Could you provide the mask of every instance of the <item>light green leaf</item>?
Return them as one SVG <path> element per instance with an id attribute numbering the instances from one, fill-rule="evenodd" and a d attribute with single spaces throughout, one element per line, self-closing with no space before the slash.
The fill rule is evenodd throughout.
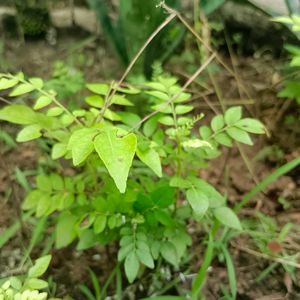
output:
<path id="1" fill-rule="evenodd" d="M 38 110 L 47 106 L 50 104 L 51 104 L 52 100 L 50 97 L 43 95 L 39 97 L 36 102 L 33 108 L 36 110 Z"/>
<path id="2" fill-rule="evenodd" d="M 200 136 L 205 140 L 209 138 L 212 134 L 212 130 L 207 126 L 201 126 L 199 129 Z"/>
<path id="3" fill-rule="evenodd" d="M 47 116 L 54 117 L 61 115 L 64 111 L 61 107 L 52 107 L 54 108 L 50 108 L 47 112 Z"/>
<path id="4" fill-rule="evenodd" d="M 30 78 L 29 81 L 34 87 L 34 88 L 39 89 L 41 89 L 42 88 L 44 84 L 42 79 L 40 78 Z"/>
<path id="5" fill-rule="evenodd" d="M 105 118 L 111 121 L 120 121 L 121 119 L 121 118 L 118 114 L 113 111 L 109 109 L 106 109 L 104 115 Z"/>
<path id="6" fill-rule="evenodd" d="M 12 123 L 24 125 L 31 124 L 35 122 L 36 115 L 34 111 L 30 108 L 24 105 L 16 104 L 11 105 L 7 106 L 0 110 L 0 120 L 4 120 Z"/>
<path id="7" fill-rule="evenodd" d="M 258 134 L 262 134 L 266 133 L 266 130 L 263 124 L 259 121 L 255 119 L 249 118 L 245 118 L 240 120 L 234 125 L 248 132 Z"/>
<path id="8" fill-rule="evenodd" d="M 232 147 L 232 141 L 230 137 L 225 133 L 223 132 L 221 132 L 217 134 L 214 138 L 217 143 L 224 145 L 228 147 Z"/>
<path id="9" fill-rule="evenodd" d="M 138 158 L 150 168 L 151 168 L 158 177 L 160 177 L 162 176 L 162 172 L 161 161 L 159 155 L 153 148 L 150 148 L 145 151 L 139 150 L 138 148 L 136 153 L 138 157 Z"/>
<path id="10" fill-rule="evenodd" d="M 86 85 L 87 89 L 88 89 L 94 93 L 106 96 L 106 94 L 107 94 L 109 90 L 109 86 L 106 84 L 99 84 L 91 83 L 93 84 L 88 84 Z"/>
<path id="11" fill-rule="evenodd" d="M 161 124 L 169 126 L 173 126 L 174 125 L 174 121 L 172 117 L 168 116 L 164 116 L 164 117 L 159 118 L 159 120 L 158 120 Z"/>
<path id="12" fill-rule="evenodd" d="M 96 243 L 96 237 L 93 231 L 88 229 L 86 230 L 85 230 L 81 233 L 78 244 L 77 245 L 76 250 L 84 250 L 93 247 Z"/>
<path id="13" fill-rule="evenodd" d="M 177 105 L 175 108 L 176 115 L 177 114 L 184 114 L 189 112 L 193 110 L 194 108 L 193 106 L 189 105 Z"/>
<path id="14" fill-rule="evenodd" d="M 235 106 L 237 107 L 232 107 L 226 110 L 224 118 L 227 125 L 232 125 L 241 119 L 242 115 L 242 108 L 239 106 Z"/>
<path id="15" fill-rule="evenodd" d="M 21 84 L 16 87 L 9 95 L 9 96 L 14 97 L 22 95 L 30 92 L 34 90 L 34 86 L 33 86 L 29 84 L 25 83 L 26 84 Z"/>
<path id="16" fill-rule="evenodd" d="M 207 147 L 213 149 L 212 145 L 208 142 L 203 140 L 197 139 L 192 139 L 188 140 L 182 143 L 183 147 L 190 148 L 198 148 Z"/>
<path id="17" fill-rule="evenodd" d="M 134 252 L 136 251 L 133 251 L 126 257 L 125 262 L 125 273 L 129 283 L 132 283 L 134 281 L 138 274 L 139 268 L 139 261 L 136 253 Z"/>
<path id="18" fill-rule="evenodd" d="M 245 131 L 236 127 L 231 127 L 226 129 L 226 133 L 233 139 L 239 142 L 249 145 L 253 145 L 253 143 L 248 133 Z"/>
<path id="19" fill-rule="evenodd" d="M 179 260 L 178 262 L 178 257 L 175 246 L 170 242 L 168 241 L 164 241 L 166 242 L 161 243 L 160 252 L 163 258 L 170 263 L 176 267 L 177 265 L 178 267 Z"/>
<path id="20" fill-rule="evenodd" d="M 67 148 L 68 149 L 72 151 L 73 164 L 76 166 L 83 162 L 90 155 L 94 149 L 93 139 L 97 133 L 97 129 L 93 128 L 84 128 L 73 132 L 73 133 L 70 138 Z"/>
<path id="21" fill-rule="evenodd" d="M 201 216 L 205 214 L 209 206 L 209 202 L 208 198 L 201 190 L 193 188 L 194 189 L 189 189 L 186 194 L 187 198 L 188 201 L 192 208 L 195 213 L 196 214 Z"/>
<path id="22" fill-rule="evenodd" d="M 146 251 L 141 249 L 137 249 L 136 253 L 141 263 L 142 263 L 149 268 L 153 269 L 154 267 L 154 262 L 152 257 L 149 251 Z"/>
<path id="23" fill-rule="evenodd" d="M 99 108 L 102 108 L 104 104 L 104 98 L 102 96 L 96 95 L 90 95 L 92 96 L 88 96 L 85 98 L 85 102 L 89 104 L 91 106 Z"/>
<path id="24" fill-rule="evenodd" d="M 18 83 L 18 79 L 10 79 L 2 78 L 0 81 L 0 90 L 4 90 L 10 88 L 14 86 Z"/>
<path id="25" fill-rule="evenodd" d="M 114 104 L 126 106 L 133 106 L 133 103 L 127 99 L 123 96 L 119 95 L 114 95 L 111 101 L 112 101 L 112 104 Z"/>
<path id="26" fill-rule="evenodd" d="M 54 161 L 55 160 L 62 157 L 66 154 L 67 150 L 67 145 L 62 143 L 57 143 L 53 145 L 51 152 L 51 157 Z"/>
<path id="27" fill-rule="evenodd" d="M 100 132 L 94 140 L 94 144 L 96 151 L 106 167 L 110 175 L 113 179 L 117 187 L 121 193 L 125 193 L 127 179 L 132 162 L 134 156 L 136 151 L 137 145 L 137 139 L 135 134 L 131 133 L 123 137 L 117 137 L 118 131 L 117 129 L 108 129 L 104 132 Z"/>
<path id="28" fill-rule="evenodd" d="M 211 124 L 211 128 L 212 128 L 214 132 L 218 131 L 223 128 L 225 124 L 223 115 L 217 115 L 212 119 Z"/>
<path id="29" fill-rule="evenodd" d="M 241 230 L 242 230 L 242 227 L 239 220 L 237 216 L 232 209 L 231 209 L 227 207 L 219 207 L 215 209 L 214 210 L 214 214 L 217 220 L 224 225 L 234 229 Z"/>
<path id="30" fill-rule="evenodd" d="M 32 278 L 37 278 L 43 275 L 46 271 L 50 263 L 52 257 L 50 256 L 52 255 L 47 255 L 37 259 L 34 264 L 29 270 L 28 272 L 28 276 Z"/>
<path id="31" fill-rule="evenodd" d="M 17 142 L 25 142 L 39 138 L 42 135 L 40 131 L 41 131 L 41 127 L 39 125 L 33 124 L 35 125 L 29 125 L 25 127 L 18 133 L 17 138 L 16 137 Z"/>
<path id="32" fill-rule="evenodd" d="M 56 226 L 55 233 L 56 241 L 55 239 L 56 248 L 60 248 L 64 247 L 68 245 L 73 241 L 76 236 L 75 225 L 77 220 L 75 216 L 74 216 L 68 212 L 67 212 L 60 215 Z"/>
<path id="33" fill-rule="evenodd" d="M 97 235 L 98 234 L 104 231 L 104 230 L 106 226 L 107 219 L 106 215 L 100 215 L 96 217 L 94 224 L 94 231 Z"/>
<path id="34" fill-rule="evenodd" d="M 25 284 L 25 287 L 30 289 L 33 290 L 38 290 L 43 289 L 47 287 L 48 287 L 48 282 L 40 279 L 35 278 L 31 278 L 27 280 L 26 279 L 24 286 Z"/>

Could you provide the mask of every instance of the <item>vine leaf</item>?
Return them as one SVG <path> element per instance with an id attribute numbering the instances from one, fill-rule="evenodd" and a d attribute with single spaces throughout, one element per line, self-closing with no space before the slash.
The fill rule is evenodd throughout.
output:
<path id="1" fill-rule="evenodd" d="M 136 151 L 137 145 L 137 138 L 135 134 L 131 133 L 123 137 L 117 137 L 118 130 L 114 128 L 112 129 L 110 128 L 98 134 L 94 141 L 95 149 L 101 159 L 106 167 L 110 175 L 113 179 L 117 187 L 121 193 L 125 193 L 127 179 L 132 162 L 134 156 Z"/>

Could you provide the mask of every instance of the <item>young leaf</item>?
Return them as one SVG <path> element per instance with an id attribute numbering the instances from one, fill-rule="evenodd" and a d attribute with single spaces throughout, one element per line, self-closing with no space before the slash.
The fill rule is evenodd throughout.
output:
<path id="1" fill-rule="evenodd" d="M 35 278 L 29 278 L 29 279 L 25 281 L 24 286 L 32 290 L 38 290 L 43 289 L 49 286 L 47 281 Z"/>
<path id="2" fill-rule="evenodd" d="M 29 82 L 35 87 L 33 88 L 40 89 L 42 88 L 44 84 L 42 79 L 40 78 L 36 78 L 37 77 L 33 78 L 31 78 L 30 77 Z"/>
<path id="3" fill-rule="evenodd" d="M 83 162 L 90 155 L 94 149 L 93 139 L 97 133 L 97 129 L 93 128 L 84 128 L 73 132 L 73 133 L 70 138 L 67 148 L 72 151 L 73 164 L 76 166 Z"/>
<path id="4" fill-rule="evenodd" d="M 35 122 L 36 114 L 32 109 L 24 105 L 17 104 L 13 104 L 13 105 L 6 106 L 2 109 L 0 111 L 0 120 L 4 120 L 12 123 L 24 125 L 31 124 Z"/>
<path id="5" fill-rule="evenodd" d="M 237 121 L 241 119 L 242 115 L 242 108 L 239 106 L 235 106 L 237 107 L 232 107 L 227 110 L 226 111 L 224 117 L 225 121 L 227 125 L 232 125 L 237 122 Z"/>
<path id="6" fill-rule="evenodd" d="M 177 105 L 175 108 L 176 115 L 177 114 L 185 114 L 193 110 L 195 108 L 191 105 Z"/>
<path id="7" fill-rule="evenodd" d="M 225 124 L 223 115 L 217 115 L 212 119 L 211 124 L 211 128 L 212 128 L 214 132 L 218 131 L 223 128 Z"/>
<path id="8" fill-rule="evenodd" d="M 174 121 L 172 117 L 168 116 L 163 116 L 165 117 L 162 117 L 158 120 L 161 124 L 169 126 L 173 126 L 174 125 Z"/>
<path id="9" fill-rule="evenodd" d="M 34 86 L 33 86 L 29 84 L 25 83 L 26 84 L 21 84 L 14 89 L 9 95 L 10 97 L 14 97 L 22 95 L 30 92 L 34 90 Z"/>
<path id="10" fill-rule="evenodd" d="M 176 267 L 178 264 L 178 257 L 175 246 L 170 242 L 168 241 L 164 241 L 166 242 L 161 243 L 160 252 L 163 258 L 170 263 Z"/>
<path id="11" fill-rule="evenodd" d="M 226 133 L 233 139 L 239 142 L 249 145 L 253 145 L 253 143 L 248 133 L 247 132 L 236 127 L 231 127 L 226 129 Z"/>
<path id="12" fill-rule="evenodd" d="M 36 139 L 40 137 L 41 137 L 41 128 L 39 125 L 35 124 L 33 125 L 29 125 L 25 127 L 18 133 L 17 138 L 16 137 L 17 142 L 25 142 Z"/>
<path id="13" fill-rule="evenodd" d="M 121 193 L 125 193 L 127 179 L 134 155 L 135 155 L 137 144 L 137 138 L 135 134 L 131 133 L 123 137 L 118 137 L 117 134 L 118 133 L 117 129 L 108 129 L 104 132 L 102 132 L 95 138 L 94 143 L 95 149 L 101 159 L 106 167 L 110 175 L 113 179 L 117 187 Z"/>
<path id="14" fill-rule="evenodd" d="M 89 104 L 91 106 L 99 108 L 102 108 L 104 104 L 104 100 L 102 96 L 96 95 L 90 95 L 92 96 L 88 96 L 85 98 L 85 102 Z"/>
<path id="15" fill-rule="evenodd" d="M 30 268 L 28 272 L 28 276 L 32 278 L 37 278 L 43 275 L 46 271 L 50 263 L 51 259 L 51 255 L 46 255 L 36 260 L 34 265 Z"/>
<path id="16" fill-rule="evenodd" d="M 241 230 L 242 230 L 242 227 L 239 220 L 237 216 L 232 209 L 231 209 L 227 207 L 219 207 L 215 209 L 214 210 L 214 214 L 217 220 L 224 225 L 234 229 Z"/>
<path id="17" fill-rule="evenodd" d="M 60 115 L 62 114 L 64 110 L 60 107 L 52 107 L 54 108 L 50 108 L 47 112 L 47 116 L 51 117 L 55 117 Z"/>
<path id="18" fill-rule="evenodd" d="M 74 239 L 76 235 L 76 232 L 74 227 L 76 222 L 76 217 L 71 214 L 67 212 L 65 213 L 60 215 L 56 226 L 55 233 L 56 238 L 55 245 L 56 243 L 56 248 L 61 248 L 66 246 L 70 244 Z"/>
<path id="19" fill-rule="evenodd" d="M 107 217 L 104 215 L 100 215 L 96 217 L 94 224 L 94 230 L 96 234 L 98 234 L 104 231 L 106 225 Z"/>
<path id="20" fill-rule="evenodd" d="M 150 148 L 145 151 L 143 151 L 139 149 L 137 149 L 136 153 L 139 159 L 144 163 L 151 169 L 152 169 L 155 174 L 159 177 L 163 176 L 162 175 L 162 170 L 161 163 L 159 155 L 153 148 Z"/>
<path id="21" fill-rule="evenodd" d="M 234 125 L 248 132 L 258 134 L 264 134 L 266 131 L 264 125 L 259 121 L 255 119 L 247 118 L 245 118 L 240 120 Z"/>
<path id="22" fill-rule="evenodd" d="M 207 126 L 201 126 L 199 129 L 200 136 L 205 140 L 209 138 L 212 134 L 212 130 Z"/>
<path id="23" fill-rule="evenodd" d="M 125 273 L 129 283 L 132 283 L 134 281 L 138 274 L 139 268 L 139 261 L 137 255 L 135 251 L 133 251 L 126 257 L 125 262 Z"/>
<path id="24" fill-rule="evenodd" d="M 228 147 L 232 147 L 232 141 L 230 137 L 225 133 L 223 132 L 221 132 L 217 134 L 214 138 L 217 143 L 224 145 Z"/>
<path id="25" fill-rule="evenodd" d="M 209 201 L 207 196 L 200 190 L 193 188 L 194 189 L 189 189 L 186 194 L 187 198 L 188 201 L 192 208 L 195 213 L 196 214 L 201 216 L 205 214 L 209 206 Z"/>
<path id="26" fill-rule="evenodd" d="M 152 257 L 149 251 L 145 251 L 140 249 L 137 249 L 136 253 L 141 263 L 142 263 L 148 267 L 149 268 L 153 269 L 154 267 L 154 262 Z"/>
<path id="27" fill-rule="evenodd" d="M 51 157 L 54 161 L 55 160 L 62 157 L 66 154 L 67 150 L 67 145 L 62 143 L 57 143 L 53 145 L 51 152 Z"/>
<path id="28" fill-rule="evenodd" d="M 93 84 L 88 84 L 86 85 L 87 89 L 88 89 L 94 93 L 98 94 L 103 95 L 105 96 L 108 92 L 109 90 L 109 86 L 106 84 L 99 84 L 91 83 Z"/>
<path id="29" fill-rule="evenodd" d="M 50 104 L 51 104 L 52 100 L 50 97 L 43 95 L 39 97 L 36 102 L 33 108 L 36 110 L 38 110 L 47 106 Z"/>
<path id="30" fill-rule="evenodd" d="M 0 90 L 4 90 L 10 88 L 14 86 L 18 83 L 18 79 L 10 79 L 2 78 L 0 81 Z"/>

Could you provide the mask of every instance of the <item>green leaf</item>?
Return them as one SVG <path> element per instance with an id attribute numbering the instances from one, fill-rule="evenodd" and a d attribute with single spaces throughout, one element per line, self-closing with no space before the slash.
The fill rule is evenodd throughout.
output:
<path id="1" fill-rule="evenodd" d="M 38 290 L 43 289 L 49 286 L 47 281 L 35 278 L 28 278 L 30 279 L 26 280 L 24 286 L 32 290 Z"/>
<path id="2" fill-rule="evenodd" d="M 30 78 L 29 81 L 34 87 L 36 89 L 40 89 L 42 88 L 44 84 L 42 79 L 40 78 L 36 78 L 36 77 L 34 78 Z"/>
<path id="3" fill-rule="evenodd" d="M 80 164 L 93 152 L 94 148 L 93 140 L 95 136 L 97 133 L 97 129 L 93 128 L 85 128 L 74 131 L 69 140 L 69 142 L 67 148 L 68 149 L 72 151 L 73 164 L 76 166 Z"/>
<path id="4" fill-rule="evenodd" d="M 138 274 L 139 268 L 139 260 L 135 251 L 133 251 L 126 257 L 125 262 L 125 273 L 129 283 L 132 283 L 134 281 Z"/>
<path id="5" fill-rule="evenodd" d="M 76 248 L 76 250 L 81 251 L 79 250 L 84 250 L 93 247 L 96 243 L 96 237 L 93 231 L 91 230 L 84 230 L 81 234 L 79 240 L 79 242 Z"/>
<path id="6" fill-rule="evenodd" d="M 152 257 L 149 251 L 141 250 L 142 249 L 137 249 L 136 253 L 141 263 L 142 263 L 148 267 L 149 268 L 153 269 L 154 267 L 154 262 Z"/>
<path id="7" fill-rule="evenodd" d="M 2 78 L 0 81 L 0 90 L 4 90 L 10 88 L 14 86 L 19 82 L 18 79 L 10 79 Z"/>
<path id="8" fill-rule="evenodd" d="M 186 298 L 185 297 L 177 296 L 166 295 L 162 296 L 158 296 L 143 298 L 140 300 L 186 300 Z"/>
<path id="9" fill-rule="evenodd" d="M 39 97 L 36 102 L 33 108 L 36 110 L 38 110 L 47 106 L 50 104 L 51 104 L 52 100 L 50 97 L 43 95 Z"/>
<path id="10" fill-rule="evenodd" d="M 104 231 L 105 227 L 106 227 L 107 217 L 104 215 L 100 215 L 96 217 L 94 224 L 94 230 L 96 234 L 98 234 Z"/>
<path id="11" fill-rule="evenodd" d="M 195 213 L 196 214 L 201 216 L 205 214 L 209 206 L 209 202 L 208 198 L 201 190 L 193 188 L 194 189 L 189 189 L 186 194 L 187 198 L 188 201 L 192 208 Z"/>
<path id="12" fill-rule="evenodd" d="M 74 239 L 76 236 L 75 225 L 77 220 L 75 216 L 74 216 L 68 212 L 65 212 L 59 216 L 55 231 L 55 233 L 56 241 L 55 239 L 56 248 L 60 248 L 65 247 L 71 243 Z"/>
<path id="13" fill-rule="evenodd" d="M 163 258 L 170 263 L 176 267 L 177 265 L 178 267 L 179 260 L 178 262 L 178 257 L 175 246 L 170 242 L 168 241 L 164 241 L 166 242 L 161 243 L 160 252 Z"/>
<path id="14" fill-rule="evenodd" d="M 60 107 L 52 107 L 54 108 L 50 108 L 47 112 L 47 116 L 51 117 L 55 117 L 60 115 L 65 111 Z"/>
<path id="15" fill-rule="evenodd" d="M 172 117 L 168 116 L 164 116 L 164 117 L 159 118 L 159 120 L 158 120 L 161 124 L 169 126 L 173 126 L 174 125 L 174 121 Z"/>
<path id="16" fill-rule="evenodd" d="M 245 118 L 240 120 L 234 125 L 248 132 L 258 134 L 262 134 L 266 133 L 266 131 L 264 125 L 259 121 L 255 119 L 249 118 Z"/>
<path id="17" fill-rule="evenodd" d="M 236 127 L 231 127 L 226 129 L 226 133 L 232 138 L 237 141 L 248 145 L 253 145 L 253 143 L 248 133 L 247 132 Z"/>
<path id="18" fill-rule="evenodd" d="M 34 90 L 35 89 L 34 86 L 33 86 L 29 84 L 25 83 L 26 84 L 21 84 L 16 87 L 9 95 L 9 96 L 14 97 L 22 95 L 30 92 Z"/>
<path id="19" fill-rule="evenodd" d="M 11 105 L 7 106 L 0 110 L 0 120 L 4 120 L 12 123 L 24 125 L 31 124 L 35 122 L 36 114 L 32 109 L 24 105 L 16 104 Z"/>
<path id="20" fill-rule="evenodd" d="M 85 98 L 85 102 L 89 104 L 91 106 L 99 108 L 102 108 L 104 104 L 104 100 L 102 96 L 96 95 L 90 95 L 92 96 L 88 96 Z"/>
<path id="21" fill-rule="evenodd" d="M 127 179 L 132 162 L 134 156 L 136 151 L 137 145 L 137 139 L 135 134 L 131 133 L 123 137 L 117 137 L 118 131 L 117 129 L 108 129 L 104 132 L 100 132 L 95 139 L 94 142 L 95 149 L 101 159 L 106 167 L 110 175 L 113 179 L 117 187 L 121 193 L 125 193 Z"/>
<path id="22" fill-rule="evenodd" d="M 159 116 L 159 114 L 158 114 L 153 117 L 152 117 L 147 121 L 145 123 L 143 129 L 144 135 L 147 137 L 149 137 L 153 135 L 157 128 L 157 124 Z"/>
<path id="23" fill-rule="evenodd" d="M 192 185 L 189 181 L 185 179 L 180 177 L 175 176 L 171 178 L 170 183 L 169 183 L 171 187 L 178 187 L 183 189 L 186 188 L 191 188 L 192 186 Z"/>
<path id="24" fill-rule="evenodd" d="M 227 207 L 219 207 L 215 209 L 214 210 L 214 215 L 219 222 L 231 228 L 239 230 L 242 230 L 242 227 L 239 220 L 237 216 L 232 209 L 231 209 Z"/>
<path id="25" fill-rule="evenodd" d="M 120 248 L 118 252 L 118 261 L 120 262 L 124 260 L 129 254 L 130 253 L 134 250 L 134 244 L 132 243 L 125 245 Z"/>
<path id="26" fill-rule="evenodd" d="M 62 157 L 66 154 L 67 150 L 67 145 L 62 143 L 57 143 L 53 145 L 51 152 L 51 157 L 54 161 L 55 160 Z"/>
<path id="27" fill-rule="evenodd" d="M 106 96 L 109 90 L 109 86 L 106 84 L 99 84 L 91 83 L 93 84 L 88 84 L 86 85 L 87 89 L 88 89 L 94 93 Z"/>
<path id="28" fill-rule="evenodd" d="M 159 177 L 163 176 L 162 175 L 162 171 L 161 162 L 159 155 L 153 148 L 149 148 L 148 150 L 144 151 L 137 149 L 136 153 L 139 159 L 144 163 L 151 169 L 152 169 L 155 174 Z"/>
<path id="29" fill-rule="evenodd" d="M 150 196 L 154 203 L 161 208 L 166 208 L 175 202 L 175 189 L 169 186 L 170 185 L 164 185 L 166 186 L 161 186 L 157 188 L 152 192 L 151 192 Z"/>
<path id="30" fill-rule="evenodd" d="M 119 95 L 114 95 L 112 98 L 112 104 L 127 106 L 134 106 L 134 104 L 123 96 Z"/>
<path id="31" fill-rule="evenodd" d="M 239 106 L 235 106 L 237 107 L 232 107 L 227 110 L 226 110 L 224 118 L 227 125 L 232 125 L 241 119 L 242 115 L 242 108 Z"/>
<path id="32" fill-rule="evenodd" d="M 199 129 L 200 136 L 205 140 L 207 140 L 212 134 L 212 130 L 207 126 L 201 126 Z"/>
<path id="33" fill-rule="evenodd" d="M 175 108 L 176 115 L 177 114 L 185 114 L 193 110 L 194 108 L 193 106 L 189 105 L 177 105 Z"/>
<path id="34" fill-rule="evenodd" d="M 228 147 L 232 147 L 232 141 L 230 137 L 225 133 L 223 132 L 221 132 L 217 134 L 214 138 L 217 143 L 224 145 Z"/>
<path id="35" fill-rule="evenodd" d="M 223 115 L 217 115 L 212 119 L 211 124 L 211 128 L 212 128 L 214 132 L 218 131 L 223 128 L 225 124 Z"/>
<path id="36" fill-rule="evenodd" d="M 22 209 L 27 210 L 33 209 L 34 207 L 35 209 L 39 202 L 39 201 L 43 195 L 45 193 L 39 190 L 35 190 L 31 192 L 26 196 L 26 197 L 23 203 L 22 204 Z"/>
<path id="37" fill-rule="evenodd" d="M 39 125 L 33 124 L 35 125 L 29 125 L 25 127 L 18 133 L 17 138 L 16 137 L 17 142 L 25 142 L 39 138 L 42 135 L 40 131 L 41 131 L 41 127 Z"/>
<path id="38" fill-rule="evenodd" d="M 50 256 L 52 255 L 46 255 L 36 260 L 33 266 L 29 269 L 28 274 L 29 277 L 33 278 L 37 278 L 43 275 L 46 271 L 50 263 L 52 257 Z"/>

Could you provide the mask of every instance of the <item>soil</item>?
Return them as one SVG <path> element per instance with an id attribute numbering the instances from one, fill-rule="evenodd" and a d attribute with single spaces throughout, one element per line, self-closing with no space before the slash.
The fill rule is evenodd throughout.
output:
<path id="1" fill-rule="evenodd" d="M 209 168 L 202 170 L 200 176 L 214 185 L 222 192 L 227 192 L 229 196 L 228 201 L 230 206 L 236 204 L 254 185 L 281 165 L 299 155 L 300 136 L 299 123 L 286 124 L 286 116 L 299 116 L 299 109 L 294 102 L 287 103 L 285 99 L 277 99 L 276 94 L 280 86 L 281 78 L 276 67 L 281 63 L 268 56 L 255 57 L 235 57 L 235 71 L 239 76 L 239 86 L 234 78 L 221 69 L 216 75 L 225 102 L 241 103 L 250 98 L 252 103 L 246 105 L 247 113 L 260 119 L 266 124 L 270 132 L 270 138 L 262 137 L 256 138 L 254 147 L 241 147 L 243 155 L 247 157 L 248 167 L 238 150 L 226 150 L 223 156 L 211 162 Z M 86 57 L 80 67 L 88 81 L 105 80 L 120 72 L 119 62 L 111 56 L 111 52 L 101 39 L 96 39 L 86 42 L 86 34 L 75 29 L 71 35 L 69 31 L 59 33 L 55 46 L 50 46 L 45 40 L 27 41 L 24 45 L 20 40 L 6 38 L 4 42 L 5 47 L 0 60 L 11 62 L 6 68 L 11 71 L 22 70 L 29 75 L 50 78 L 52 72 L 51 67 L 56 60 L 70 61 L 79 54 Z M 253 299 L 258 300 L 300 299 L 300 270 L 296 267 L 293 273 L 294 279 L 280 264 L 263 280 L 257 283 L 256 278 L 274 261 L 263 258 L 256 243 L 246 235 L 233 238 L 229 249 L 232 256 L 237 275 L 238 299 L 243 300 Z M 58 285 L 58 295 L 70 294 L 76 299 L 84 299 L 78 288 L 79 283 L 90 285 L 88 271 L 88 267 L 93 268 L 102 284 L 113 268 L 115 261 L 116 245 L 112 245 L 104 249 L 100 247 L 77 253 L 72 246 L 65 249 L 52 251 L 53 259 L 50 271 Z M 20 214 L 20 206 L 25 193 L 16 177 L 16 167 L 23 172 L 37 170 L 37 164 L 45 159 L 39 155 L 39 146 L 35 143 L 24 143 L 15 148 L 10 148 L 0 140 L 0 234 L 15 222 Z M 293 222 L 295 226 L 300 226 L 300 180 L 299 167 L 268 186 L 263 193 L 258 194 L 239 214 L 245 218 L 255 218 L 258 211 L 274 218 L 280 228 L 288 222 Z M 19 272 L 18 265 L 28 244 L 32 225 L 27 223 L 0 251 L 0 278 L 8 273 Z M 227 272 L 221 257 L 213 262 L 204 290 L 207 299 L 212 300 L 221 298 L 220 285 L 228 283 Z M 269 248 L 275 259 L 277 251 L 292 255 L 300 252 L 299 230 L 293 230 L 291 235 L 280 246 L 270 241 Z M 192 275 L 202 263 L 203 251 L 199 241 L 202 237 L 193 233 L 194 242 L 191 252 L 196 254 L 192 259 L 193 264 Z M 17 128 L 1 123 L 1 130 L 8 131 L 14 138 Z M 208 106 L 201 101 L 199 108 L 209 119 L 212 114 Z M 183 288 L 190 286 L 190 276 L 178 284 Z M 210 103 L 217 103 L 216 95 L 212 93 L 206 97 Z M 141 286 L 148 283 L 140 282 L 136 287 L 136 293 L 141 294 Z M 288 204 L 287 208 L 278 200 L 281 196 Z M 241 92 L 243 86 L 248 92 L 248 96 Z M 79 42 L 84 41 L 81 47 L 74 48 Z M 31 184 L 32 178 L 30 174 L 27 178 Z M 33 251 L 33 256 L 38 253 L 39 249 Z M 196 232 L 192 224 L 191 232 Z M 176 294 L 176 289 L 168 292 Z M 174 67 L 174 73 L 180 72 Z M 216 104 L 214 109 L 220 109 Z M 94 61 L 89 65 L 88 60 Z M 229 62 L 229 58 L 223 58 Z"/>

